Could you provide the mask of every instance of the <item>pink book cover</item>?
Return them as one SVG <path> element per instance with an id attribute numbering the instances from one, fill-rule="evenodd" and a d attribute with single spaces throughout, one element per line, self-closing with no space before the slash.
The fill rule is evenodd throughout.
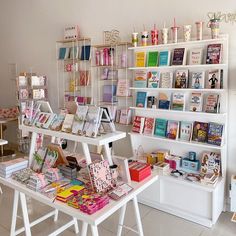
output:
<path id="1" fill-rule="evenodd" d="M 144 130 L 143 133 L 148 135 L 152 135 L 153 134 L 154 124 L 154 118 L 150 118 L 146 117 L 145 120 L 144 126 Z"/>

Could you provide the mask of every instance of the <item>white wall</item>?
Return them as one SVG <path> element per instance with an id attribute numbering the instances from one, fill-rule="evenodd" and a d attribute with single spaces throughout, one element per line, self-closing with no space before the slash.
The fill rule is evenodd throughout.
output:
<path id="1" fill-rule="evenodd" d="M 63 27 L 67 24 L 72 24 L 76 23 L 80 25 L 82 35 L 91 37 L 94 43 L 102 43 L 102 30 L 110 30 L 114 28 L 120 30 L 121 34 L 122 40 L 130 40 L 130 34 L 135 26 L 136 30 L 141 31 L 144 23 L 149 30 L 155 22 L 158 27 L 162 27 L 164 20 L 168 26 L 172 24 L 174 15 L 176 17 L 177 25 L 190 24 L 194 25 L 194 21 L 201 20 L 207 22 L 207 12 L 211 11 L 220 11 L 228 13 L 232 13 L 236 11 L 235 0 L 222 1 L 210 0 L 203 0 L 193 1 L 187 0 L 177 1 L 169 0 L 165 1 L 151 0 L 140 1 L 134 0 L 121 0 L 117 1 L 111 0 L 42 0 L 38 1 L 26 0 L 17 1 L 9 0 L 0 2 L 0 28 L 1 32 L 0 45 L 0 76 L 1 80 L 0 93 L 0 106 L 9 106 L 15 104 L 15 92 L 14 81 L 9 81 L 8 70 L 8 63 L 17 63 L 19 72 L 23 70 L 28 71 L 32 68 L 35 72 L 48 75 L 49 81 L 49 86 L 50 100 L 53 107 L 57 107 L 56 86 L 56 60 L 55 41 L 63 37 Z M 236 171 L 236 124 L 235 120 L 236 112 L 236 81 L 234 77 L 236 74 L 236 24 L 231 24 L 221 23 L 222 32 L 230 34 L 230 47 L 229 60 L 230 64 L 229 81 L 230 94 L 229 139 L 229 149 L 228 166 L 229 174 Z M 205 28 L 204 33 L 209 34 L 209 30 Z"/>

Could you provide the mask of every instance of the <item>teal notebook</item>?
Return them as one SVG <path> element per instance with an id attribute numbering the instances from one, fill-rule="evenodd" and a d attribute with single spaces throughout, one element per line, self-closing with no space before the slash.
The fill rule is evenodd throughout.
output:
<path id="1" fill-rule="evenodd" d="M 159 54 L 159 66 L 169 66 L 170 58 L 170 52 L 168 51 L 161 51 Z"/>
<path id="2" fill-rule="evenodd" d="M 155 122 L 155 126 L 154 135 L 162 137 L 166 137 L 167 123 L 168 121 L 165 119 L 156 118 Z"/>
<path id="3" fill-rule="evenodd" d="M 149 52 L 148 53 L 148 57 L 147 66 L 150 67 L 156 67 L 158 64 L 158 52 L 156 51 L 151 51 Z"/>

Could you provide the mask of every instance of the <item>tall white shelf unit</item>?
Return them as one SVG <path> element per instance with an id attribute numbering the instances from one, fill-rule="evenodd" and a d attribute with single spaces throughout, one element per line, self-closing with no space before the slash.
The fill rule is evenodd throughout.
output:
<path id="1" fill-rule="evenodd" d="M 175 178 L 167 175 L 160 175 L 158 180 L 139 196 L 140 202 L 150 206 L 167 212 L 205 226 L 210 227 L 215 224 L 219 216 L 225 207 L 225 191 L 227 160 L 227 136 L 228 104 L 228 35 L 222 35 L 217 39 L 206 39 L 199 41 L 182 42 L 163 45 L 141 47 L 134 47 L 128 48 L 134 52 L 145 51 L 143 52 L 153 51 L 172 50 L 175 48 L 184 47 L 188 50 L 191 48 L 197 48 L 201 47 L 204 49 L 203 62 L 206 57 L 206 49 L 208 44 L 223 43 L 223 56 L 221 64 L 210 64 L 194 65 L 174 66 L 152 67 L 134 67 L 128 68 L 133 71 L 138 70 L 150 70 L 154 69 L 162 72 L 167 71 L 174 71 L 177 69 L 187 69 L 190 71 L 207 71 L 211 69 L 223 69 L 223 89 L 197 89 L 153 88 L 140 88 L 130 87 L 134 92 L 141 91 L 147 91 L 148 96 L 157 96 L 159 92 L 164 91 L 168 93 L 175 92 L 184 92 L 186 95 L 186 101 L 188 104 L 190 94 L 195 91 L 201 91 L 203 94 L 208 93 L 216 93 L 220 94 L 221 109 L 219 114 L 213 114 L 201 112 L 190 112 L 187 104 L 185 111 L 179 111 L 145 108 L 131 107 L 138 116 L 161 118 L 172 120 L 189 121 L 215 122 L 224 124 L 224 143 L 220 146 L 216 146 L 205 143 L 190 142 L 186 142 L 178 140 L 163 139 L 156 136 L 152 136 L 130 133 L 133 151 L 137 151 L 141 144 L 144 152 L 151 152 L 160 149 L 169 149 L 171 153 L 183 156 L 186 156 L 189 151 L 195 151 L 199 157 L 203 151 L 209 151 L 216 152 L 221 154 L 222 176 L 215 186 L 204 185 L 200 183 L 188 182 L 190 181 Z"/>

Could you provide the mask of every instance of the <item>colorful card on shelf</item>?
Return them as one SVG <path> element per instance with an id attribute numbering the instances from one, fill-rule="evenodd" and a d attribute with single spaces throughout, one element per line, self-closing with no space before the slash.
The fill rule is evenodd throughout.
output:
<path id="1" fill-rule="evenodd" d="M 56 131 L 60 131 L 62 127 L 63 121 L 64 123 L 65 115 L 63 114 L 58 114 L 54 119 L 51 124 L 50 127 L 50 129 Z"/>
<path id="2" fill-rule="evenodd" d="M 208 128 L 208 138 L 207 142 L 210 144 L 218 146 L 221 146 L 222 145 L 222 141 L 223 131 L 224 126 L 225 125 L 221 124 L 210 122 Z"/>
<path id="3" fill-rule="evenodd" d="M 158 52 L 156 51 L 149 51 L 148 54 L 147 67 L 157 67 L 158 63 Z"/>
<path id="4" fill-rule="evenodd" d="M 201 159 L 201 168 L 200 172 L 203 174 L 213 174 L 219 176 L 221 172 L 221 158 L 220 154 L 213 152 L 204 152 Z"/>
<path id="5" fill-rule="evenodd" d="M 197 112 L 201 112 L 202 110 L 203 96 L 201 92 L 194 92 L 191 94 L 190 105 L 190 111 Z"/>
<path id="6" fill-rule="evenodd" d="M 191 88 L 196 89 L 202 89 L 204 88 L 205 80 L 205 72 L 203 71 L 199 72 L 192 72 L 191 75 L 191 84 L 192 84 Z"/>
<path id="7" fill-rule="evenodd" d="M 202 64 L 203 52 L 203 48 L 193 48 L 195 49 L 190 49 L 189 52 L 189 65 L 198 65 Z"/>
<path id="8" fill-rule="evenodd" d="M 167 124 L 167 128 L 166 137 L 170 139 L 174 139 L 174 140 L 178 138 L 179 126 L 179 121 L 176 121 L 168 120 Z"/>
<path id="9" fill-rule="evenodd" d="M 49 128 L 51 124 L 54 120 L 56 118 L 57 114 L 51 113 L 50 114 L 50 115 L 47 121 L 42 124 L 42 128 L 46 129 L 50 129 Z"/>
<path id="10" fill-rule="evenodd" d="M 108 103 L 116 102 L 116 96 L 115 98 L 117 86 L 115 85 L 104 85 L 103 88 L 103 102 L 110 102 Z"/>
<path id="11" fill-rule="evenodd" d="M 78 59 L 79 57 L 79 46 L 73 46 L 75 47 L 71 47 L 70 50 L 70 59 Z"/>
<path id="12" fill-rule="evenodd" d="M 143 134 L 148 135 L 152 135 L 154 130 L 155 119 L 153 118 L 147 117 L 145 118 L 144 127 Z"/>
<path id="13" fill-rule="evenodd" d="M 175 48 L 173 51 L 172 60 L 171 66 L 172 64 L 172 66 L 185 65 L 186 63 L 186 48 Z"/>
<path id="14" fill-rule="evenodd" d="M 51 113 L 41 112 L 40 111 L 34 121 L 33 125 L 34 125 L 39 128 L 43 128 L 41 127 L 48 122 L 50 119 L 52 123 L 52 117 L 53 119 L 52 115 L 54 114 Z"/>
<path id="15" fill-rule="evenodd" d="M 131 95 L 130 88 L 129 90 L 130 86 L 130 80 L 124 79 L 118 79 L 117 87 L 116 96 L 125 97 L 127 97 Z"/>
<path id="16" fill-rule="evenodd" d="M 160 72 L 158 71 L 149 71 L 147 74 L 147 80 L 148 88 L 159 88 L 160 78 Z"/>
<path id="17" fill-rule="evenodd" d="M 147 86 L 147 74 L 146 70 L 137 70 L 139 71 L 135 71 L 134 86 L 136 88 L 146 88 Z"/>
<path id="18" fill-rule="evenodd" d="M 20 90 L 19 88 L 19 96 L 18 94 L 19 100 L 29 99 L 29 90 L 25 88 L 21 88 Z"/>
<path id="19" fill-rule="evenodd" d="M 59 55 L 58 59 L 61 60 L 68 59 L 70 50 L 70 48 L 64 47 L 60 48 L 59 49 Z"/>
<path id="20" fill-rule="evenodd" d="M 45 89 L 33 89 L 32 92 L 32 98 L 36 100 L 38 100 L 45 99 L 47 94 L 47 90 Z"/>
<path id="21" fill-rule="evenodd" d="M 88 111 L 88 106 L 78 105 L 76 113 L 74 117 L 74 120 L 72 128 L 72 133 L 82 135 L 83 131 L 83 128 L 86 120 L 86 116 Z"/>
<path id="22" fill-rule="evenodd" d="M 90 72 L 86 70 L 85 71 L 81 70 L 79 72 L 79 86 L 87 86 L 89 85 L 90 77 Z"/>
<path id="23" fill-rule="evenodd" d="M 190 141 L 192 136 L 192 126 L 193 126 L 192 122 L 182 121 L 181 120 L 180 124 L 179 139 L 185 141 Z"/>
<path id="24" fill-rule="evenodd" d="M 84 60 L 90 60 L 90 56 L 91 52 L 90 53 L 91 49 L 91 46 L 89 45 L 83 45 L 81 49 L 81 58 L 79 59 Z"/>
<path id="25" fill-rule="evenodd" d="M 213 94 L 206 94 L 206 95 L 204 103 L 204 107 L 203 111 L 207 113 L 217 113 L 219 112 L 220 102 L 220 98 L 219 100 L 220 95 L 215 93 L 211 93 Z"/>
<path id="26" fill-rule="evenodd" d="M 28 85 L 28 77 L 24 76 L 18 76 L 17 79 L 17 86 L 20 87 L 27 87 Z"/>
<path id="27" fill-rule="evenodd" d="M 61 131 L 69 133 L 73 132 L 72 131 L 72 127 L 74 120 L 74 114 L 66 114 L 62 127 Z"/>
<path id="28" fill-rule="evenodd" d="M 155 126 L 154 135 L 161 137 L 166 137 L 167 126 L 167 122 L 168 122 L 166 119 L 156 118 L 155 122 Z"/>
<path id="29" fill-rule="evenodd" d="M 161 109 L 166 109 L 166 110 L 170 109 L 170 101 L 171 97 L 170 99 L 170 94 L 162 92 L 159 93 L 158 102 L 158 108 Z"/>
<path id="30" fill-rule="evenodd" d="M 222 63 L 222 57 L 223 45 L 221 44 L 211 44 L 207 46 L 207 51 L 206 64 L 218 64 Z"/>
<path id="31" fill-rule="evenodd" d="M 220 77 L 221 73 L 221 70 L 215 69 L 217 70 L 209 70 L 208 73 L 208 78 L 206 82 L 206 88 L 209 89 L 220 89 L 221 87 L 221 81 Z"/>
<path id="32" fill-rule="evenodd" d="M 170 64 L 170 53 L 171 55 L 170 51 L 166 50 L 168 51 L 163 51 L 159 52 L 159 66 L 169 66 Z"/>
<path id="33" fill-rule="evenodd" d="M 131 124 L 132 118 L 132 111 L 129 109 L 121 109 L 120 112 L 120 116 L 119 123 L 122 124 L 126 125 Z"/>
<path id="34" fill-rule="evenodd" d="M 192 139 L 193 141 L 202 142 L 207 142 L 208 127 L 208 123 L 195 121 L 193 125 L 193 130 Z"/>
<path id="35" fill-rule="evenodd" d="M 146 53 L 144 52 L 136 52 L 135 55 L 135 67 L 145 67 L 146 65 Z"/>
<path id="36" fill-rule="evenodd" d="M 175 88 L 188 88 L 188 70 L 177 70 L 175 73 Z"/>
<path id="37" fill-rule="evenodd" d="M 109 197 L 115 200 L 118 200 L 124 196 L 125 196 L 131 191 L 132 191 L 133 188 L 127 184 L 126 183 L 122 183 L 122 184 L 118 186 L 108 194 Z"/>
<path id="38" fill-rule="evenodd" d="M 43 165 L 42 170 L 43 173 L 46 173 L 47 169 L 48 169 L 52 168 L 55 164 L 58 158 L 58 154 L 59 155 L 57 151 L 53 149 L 49 148 L 47 148 L 47 151 L 45 156 Z"/>
<path id="39" fill-rule="evenodd" d="M 135 116 L 134 119 L 132 128 L 132 132 L 138 133 L 141 134 L 143 133 L 144 124 L 145 120 L 145 117 L 137 116 Z"/>
<path id="40" fill-rule="evenodd" d="M 160 88 L 172 88 L 173 86 L 173 72 L 162 72 L 161 75 Z"/>
<path id="41" fill-rule="evenodd" d="M 147 92 L 138 91 L 137 93 L 136 100 L 136 107 L 140 107 L 145 108 L 147 103 Z"/>
<path id="42" fill-rule="evenodd" d="M 185 110 L 185 93 L 175 92 L 172 95 L 172 108 L 170 109 L 174 110 L 183 111 Z"/>
<path id="43" fill-rule="evenodd" d="M 39 150 L 33 154 L 33 160 L 32 165 L 31 167 L 33 171 L 37 172 L 41 172 L 43 165 L 45 157 L 47 150 L 47 148 L 39 148 L 41 149 L 37 149 Z"/>

